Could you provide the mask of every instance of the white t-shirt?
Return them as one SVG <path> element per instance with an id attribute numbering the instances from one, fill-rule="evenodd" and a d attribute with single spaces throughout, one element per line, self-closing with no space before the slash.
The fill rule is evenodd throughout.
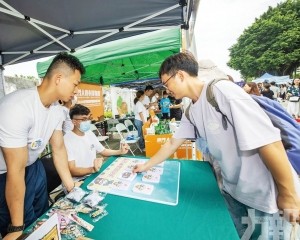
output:
<path id="1" fill-rule="evenodd" d="M 157 97 L 154 95 L 151 100 L 151 103 L 158 103 L 158 97 Z"/>
<path id="2" fill-rule="evenodd" d="M 154 95 L 151 99 L 151 103 L 158 103 L 158 98 Z M 155 111 L 156 107 L 155 106 L 151 106 L 150 109 L 154 109 Z"/>
<path id="3" fill-rule="evenodd" d="M 142 120 L 139 113 L 142 113 L 144 117 L 144 121 L 147 121 L 147 115 L 148 111 L 147 110 L 143 104 L 142 102 L 138 101 L 137 102 L 134 106 L 134 109 L 135 119 L 142 121 Z"/>
<path id="4" fill-rule="evenodd" d="M 74 127 L 74 126 L 71 119 L 69 114 L 70 110 L 66 107 L 65 106 L 61 106 L 62 108 L 64 118 L 63 127 L 62 125 L 63 134 L 65 135 L 68 131 L 72 131 Z"/>
<path id="5" fill-rule="evenodd" d="M 280 88 L 276 86 L 271 86 L 270 88 L 273 92 L 274 93 L 273 98 L 276 99 L 279 97 L 280 92 Z"/>
<path id="6" fill-rule="evenodd" d="M 150 98 L 146 95 L 145 94 L 143 101 L 142 102 L 144 106 L 145 106 L 145 105 L 149 107 L 150 102 Z M 146 112 L 145 121 L 149 116 L 149 112 L 146 108 Z"/>
<path id="7" fill-rule="evenodd" d="M 213 91 L 221 112 L 225 114 L 234 126 L 234 130 L 230 123 L 228 123 L 228 129 L 224 130 L 222 124 L 221 114 L 216 111 L 208 102 L 206 98 L 206 84 L 204 87 L 198 101 L 190 107 L 189 115 L 191 120 L 196 126 L 201 137 L 200 142 L 202 146 L 202 151 L 207 146 L 210 154 L 220 167 L 223 180 L 224 189 L 233 197 L 239 201 L 249 206 L 264 212 L 270 213 L 274 213 L 278 211 L 276 202 L 277 194 L 277 190 L 271 174 L 260 157 L 258 152 L 258 148 L 271 143 L 281 140 L 279 129 L 275 128 L 265 113 L 253 99 L 238 86 L 229 81 L 220 81 L 214 87 Z M 189 122 L 184 113 L 179 128 L 174 135 L 175 138 L 194 138 L 195 134 L 194 126 Z M 300 183 L 294 170 L 295 187 L 300 195 Z"/>
<path id="8" fill-rule="evenodd" d="M 96 157 L 96 153 L 100 153 L 106 149 L 102 146 L 102 145 L 98 140 L 96 136 L 93 132 L 89 130 L 89 131 L 85 132 L 85 136 L 80 136 L 76 134 L 72 131 L 67 132 L 64 136 L 64 140 L 68 156 L 68 161 L 75 161 L 75 166 L 84 168 L 93 167 L 94 165 L 94 160 Z"/>
<path id="9" fill-rule="evenodd" d="M 59 105 L 53 104 L 47 109 L 41 102 L 36 86 L 35 88 L 21 90 L 11 93 L 0 100 L 0 111 L 1 115 L 0 120 L 0 146 L 8 148 L 19 148 L 27 145 L 28 151 L 28 160 L 26 166 L 28 166 L 35 162 L 44 149 L 55 130 L 62 130 L 62 126 L 63 118 L 61 108 Z M 1 149 L 0 151 L 0 174 L 5 173 L 6 171 L 6 165 Z"/>

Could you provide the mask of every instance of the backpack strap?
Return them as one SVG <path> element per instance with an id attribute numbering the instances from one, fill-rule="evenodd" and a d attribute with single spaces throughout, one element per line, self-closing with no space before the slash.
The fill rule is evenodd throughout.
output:
<path id="1" fill-rule="evenodd" d="M 222 115 L 222 125 L 225 131 L 226 130 L 228 129 L 228 125 L 227 122 L 229 122 L 232 127 L 234 125 L 231 123 L 226 115 L 222 113 L 215 98 L 212 87 L 218 82 L 222 80 L 229 80 L 227 79 L 213 79 L 208 83 L 206 91 L 206 96 L 207 100 L 215 109 L 218 112 Z M 188 105 L 188 106 L 185 111 L 185 115 L 188 120 L 192 123 L 190 119 L 189 113 L 192 102 Z"/>
<path id="2" fill-rule="evenodd" d="M 209 82 L 206 91 L 206 96 L 207 100 L 215 109 L 218 112 L 222 115 L 222 121 L 223 129 L 226 130 L 228 129 L 228 125 L 227 122 L 229 122 L 232 127 L 234 125 L 231 123 L 226 115 L 222 113 L 215 98 L 213 91 L 213 86 L 218 82 L 222 80 L 227 80 L 229 79 L 225 79 L 221 78 L 223 79 L 214 79 Z"/>
<path id="3" fill-rule="evenodd" d="M 187 119 L 191 122 L 189 113 L 192 102 L 190 102 L 190 103 L 187 108 L 186 108 L 184 112 Z"/>

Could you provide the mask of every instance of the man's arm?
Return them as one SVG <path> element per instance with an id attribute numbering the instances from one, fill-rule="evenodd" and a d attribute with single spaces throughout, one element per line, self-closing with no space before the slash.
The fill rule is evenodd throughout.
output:
<path id="1" fill-rule="evenodd" d="M 170 140 L 166 142 L 156 154 L 150 158 L 150 160 L 143 164 L 139 165 L 137 165 L 133 171 L 136 172 L 141 172 L 149 170 L 152 167 L 164 161 L 165 160 L 175 152 L 183 143 L 186 139 L 180 139 L 170 138 Z"/>
<path id="2" fill-rule="evenodd" d="M 67 155 L 66 149 L 64 144 L 62 131 L 56 130 L 55 130 L 52 135 L 49 141 L 52 147 L 52 151 L 53 161 L 56 169 L 63 183 L 67 190 L 68 191 L 72 190 L 74 186 L 74 183 L 72 179 L 68 164 Z"/>
<path id="3" fill-rule="evenodd" d="M 86 175 L 91 174 L 96 172 L 94 168 L 95 167 L 89 167 L 85 168 L 81 167 L 76 167 L 75 162 L 75 160 L 71 161 L 70 160 L 68 164 L 69 166 L 70 172 L 73 177 L 81 177 Z"/>
<path id="4" fill-rule="evenodd" d="M 260 148 L 259 147 L 259 152 L 265 164 L 270 171 L 273 177 L 277 187 L 278 191 L 278 198 L 277 200 L 278 208 L 282 210 L 287 209 L 294 209 L 300 211 L 300 199 L 296 192 L 291 166 L 287 157 L 285 150 L 281 141 L 266 145 Z"/>
<path id="5" fill-rule="evenodd" d="M 25 181 L 25 169 L 28 158 L 28 152 L 27 147 L 17 148 L 7 148 L 1 147 L 7 167 L 7 172 L 5 192 L 6 200 L 10 215 L 11 219 L 11 224 L 14 226 L 22 226 L 24 223 L 24 206 L 25 188 L 26 190 Z M 16 237 L 20 236 L 23 231 L 8 234 L 6 239 L 10 239 L 10 235 Z"/>

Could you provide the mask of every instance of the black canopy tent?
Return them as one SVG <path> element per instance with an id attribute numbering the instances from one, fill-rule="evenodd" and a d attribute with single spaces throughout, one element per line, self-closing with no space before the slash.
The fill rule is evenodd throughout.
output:
<path id="1" fill-rule="evenodd" d="M 37 59 L 43 57 L 50 56 L 62 51 L 68 51 L 73 52 L 86 47 L 135 35 L 155 30 L 176 27 L 180 26 L 187 29 L 194 2 L 193 0 L 132 0 L 128 1 L 124 0 L 90 0 L 88 1 L 76 0 L 69 1 L 65 0 L 53 0 L 49 1 L 45 0 L 0 0 L 0 82 L 0 97 L 3 90 L 3 70 L 7 65 Z"/>

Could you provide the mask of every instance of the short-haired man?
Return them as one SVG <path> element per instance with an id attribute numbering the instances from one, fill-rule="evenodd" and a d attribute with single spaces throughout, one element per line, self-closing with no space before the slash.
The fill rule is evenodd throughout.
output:
<path id="1" fill-rule="evenodd" d="M 192 99 L 192 103 L 189 109 L 189 119 L 183 114 L 179 128 L 170 140 L 165 143 L 159 151 L 144 164 L 135 166 L 135 172 L 145 171 L 165 160 L 177 150 L 186 139 L 197 138 L 198 146 L 206 158 L 219 165 L 223 179 L 223 194 L 240 237 L 246 239 L 258 239 L 261 234 L 261 239 L 270 239 L 272 231 L 263 231 L 256 225 L 249 229 L 242 222 L 242 217 L 250 217 L 249 222 L 255 223 L 257 216 L 266 219 L 279 210 L 293 210 L 294 214 L 293 222 L 300 220 L 300 182 L 296 172 L 289 161 L 282 143 L 279 129 L 275 128 L 268 117 L 254 100 L 243 89 L 229 81 L 220 81 L 211 87 L 220 111 L 227 116 L 227 128 L 223 126 L 222 115 L 207 101 L 206 90 L 210 81 L 216 79 L 227 79 L 229 78 L 210 61 L 198 61 L 189 53 L 181 53 L 170 56 L 162 63 L 159 73 L 162 83 L 172 94 L 177 99 L 188 97 Z M 280 221 L 276 223 L 276 214 L 266 224 L 277 224 L 270 227 L 278 227 Z M 291 225 L 287 223 L 284 234 L 290 236 L 291 230 Z M 247 214 L 251 207 L 255 213 L 255 217 Z M 253 234 L 251 238 L 252 230 L 255 230 Z"/>
<path id="2" fill-rule="evenodd" d="M 71 173 L 73 177 L 84 177 L 88 175 L 99 171 L 102 164 L 103 158 L 97 158 L 95 153 L 99 153 L 105 157 L 115 155 L 127 154 L 129 147 L 126 143 L 121 145 L 119 150 L 106 149 L 102 145 L 98 140 L 96 136 L 90 129 L 91 122 L 90 119 L 90 110 L 86 107 L 77 103 L 70 111 L 70 117 L 74 126 L 73 130 L 66 133 L 64 140 L 68 155 L 69 167 Z"/>
<path id="3" fill-rule="evenodd" d="M 22 234 L 22 230 L 33 222 L 45 212 L 48 208 L 48 197 L 45 171 L 41 162 L 37 160 L 49 141 L 52 147 L 52 152 L 54 164 L 59 175 L 65 187 L 69 191 L 75 186 L 68 168 L 67 155 L 63 140 L 62 127 L 63 117 L 61 107 L 56 103 L 59 99 L 66 102 L 72 99 L 77 92 L 81 77 L 84 72 L 84 68 L 80 61 L 75 57 L 66 53 L 61 53 L 54 58 L 47 71 L 40 86 L 34 88 L 17 91 L 2 98 L 0 102 L 0 111 L 1 113 L 0 124 L 0 229 L 2 236 L 6 235 L 5 239 L 16 239 Z"/>
<path id="4" fill-rule="evenodd" d="M 150 98 L 150 97 L 152 94 L 154 90 L 154 89 L 151 85 L 147 85 L 145 89 L 144 94 L 145 95 L 142 103 L 144 103 L 142 104 L 146 107 L 147 111 L 147 114 L 146 119 L 148 119 L 149 115 L 149 110 L 152 105 L 156 105 L 153 103 L 151 103 Z"/>

